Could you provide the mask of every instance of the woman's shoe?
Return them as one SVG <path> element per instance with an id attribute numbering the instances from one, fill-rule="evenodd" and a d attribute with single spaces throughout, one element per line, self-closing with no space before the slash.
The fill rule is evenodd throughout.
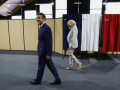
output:
<path id="1" fill-rule="evenodd" d="M 78 69 L 77 69 L 78 71 L 81 67 L 82 63 L 80 61 L 78 64 Z"/>
<path id="2" fill-rule="evenodd" d="M 72 68 L 73 66 L 71 63 L 68 68 L 65 68 L 68 70 Z"/>

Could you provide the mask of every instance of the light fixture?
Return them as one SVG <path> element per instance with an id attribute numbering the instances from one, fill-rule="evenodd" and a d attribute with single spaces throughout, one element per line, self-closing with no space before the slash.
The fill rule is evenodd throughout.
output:
<path id="1" fill-rule="evenodd" d="M 10 6 L 10 4 L 6 5 L 9 6 Z"/>

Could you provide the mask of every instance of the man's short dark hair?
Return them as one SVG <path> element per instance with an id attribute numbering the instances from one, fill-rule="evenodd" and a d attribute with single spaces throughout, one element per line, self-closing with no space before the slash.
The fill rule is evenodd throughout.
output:
<path id="1" fill-rule="evenodd" d="M 42 15 L 42 20 L 44 17 L 46 21 L 46 17 L 45 14 L 38 12 L 37 15 Z"/>

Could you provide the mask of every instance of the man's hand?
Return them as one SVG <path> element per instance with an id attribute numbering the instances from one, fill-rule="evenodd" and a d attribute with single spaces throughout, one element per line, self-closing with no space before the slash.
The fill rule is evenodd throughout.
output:
<path id="1" fill-rule="evenodd" d="M 49 54 L 48 56 L 47 54 L 46 59 L 49 60 L 50 58 Z"/>

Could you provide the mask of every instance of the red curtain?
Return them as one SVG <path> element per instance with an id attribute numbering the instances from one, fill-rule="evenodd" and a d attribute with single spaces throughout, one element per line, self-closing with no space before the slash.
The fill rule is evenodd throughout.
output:
<path id="1" fill-rule="evenodd" d="M 102 17 L 102 38 L 101 36 L 102 44 L 102 51 L 106 51 L 113 52 L 114 51 L 119 52 L 120 50 L 120 15 L 116 14 L 105 14 L 103 19 Z"/>

